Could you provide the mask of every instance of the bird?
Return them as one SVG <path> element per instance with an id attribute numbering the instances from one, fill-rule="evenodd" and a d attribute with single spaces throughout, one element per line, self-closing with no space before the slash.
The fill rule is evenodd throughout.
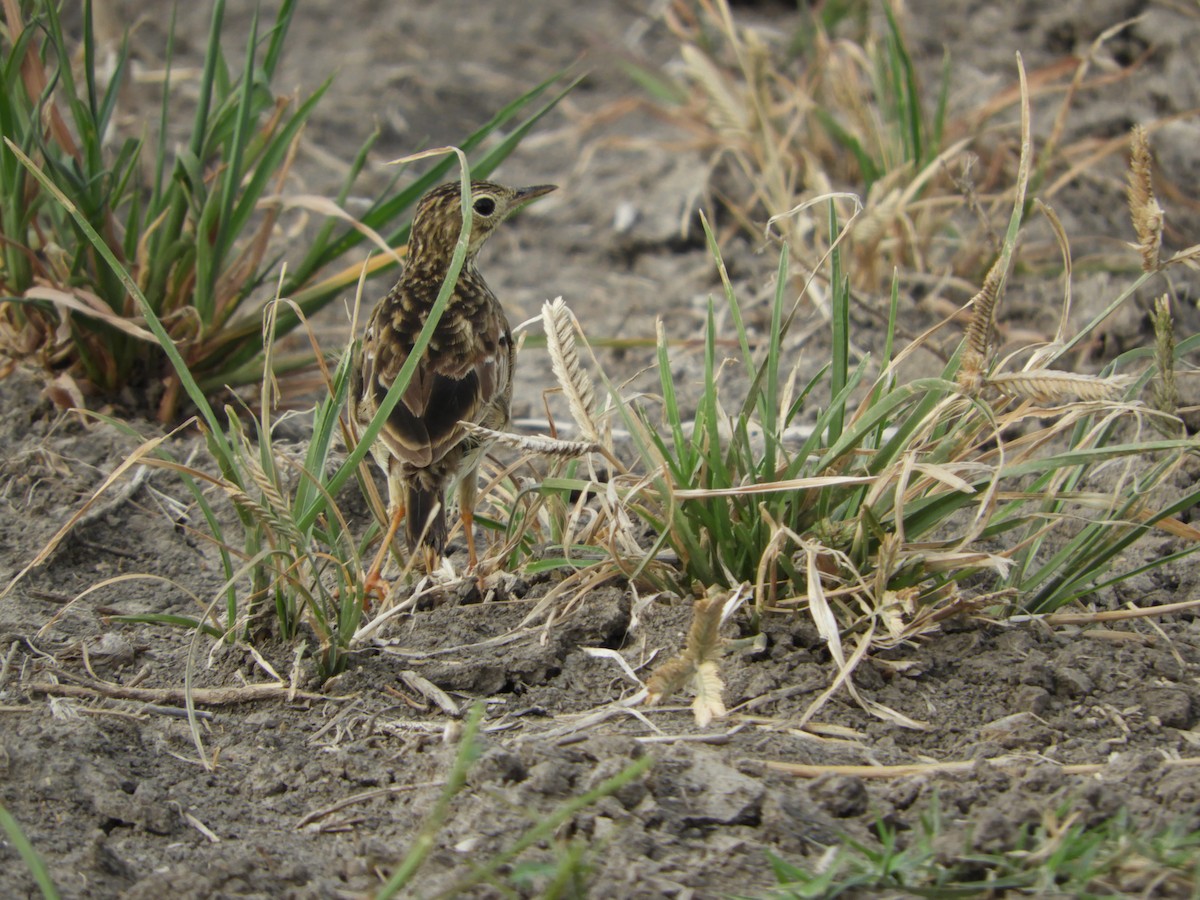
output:
<path id="1" fill-rule="evenodd" d="M 473 530 L 478 465 L 488 446 L 468 430 L 468 423 L 501 432 L 509 426 L 515 347 L 506 313 L 479 271 L 476 260 L 481 247 L 501 223 L 519 209 L 557 188 L 549 183 L 516 189 L 487 181 L 470 182 L 471 228 L 465 259 L 442 316 L 401 397 L 380 430 L 370 452 L 387 477 L 389 528 L 367 581 L 376 583 L 383 560 L 403 517 L 409 553 L 420 550 L 428 573 L 439 565 L 447 541 L 446 491 L 457 482 L 470 571 L 478 566 Z M 411 354 L 448 273 L 462 226 L 461 183 L 451 182 L 432 189 L 418 201 L 409 236 L 407 256 L 397 283 L 375 306 L 351 368 L 350 413 L 360 429 L 366 429 Z"/>

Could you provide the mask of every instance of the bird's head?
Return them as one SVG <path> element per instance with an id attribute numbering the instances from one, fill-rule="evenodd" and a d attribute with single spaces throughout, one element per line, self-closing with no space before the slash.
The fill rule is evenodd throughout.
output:
<path id="1" fill-rule="evenodd" d="M 409 258 L 444 256 L 447 263 L 453 253 L 462 225 L 460 182 L 453 182 L 439 186 L 428 193 L 420 200 L 413 222 L 409 245 Z M 486 181 L 472 181 L 471 188 L 472 225 L 467 257 L 471 259 L 499 224 L 520 208 L 556 189 L 556 185 L 539 185 L 522 188 L 513 188 Z"/>

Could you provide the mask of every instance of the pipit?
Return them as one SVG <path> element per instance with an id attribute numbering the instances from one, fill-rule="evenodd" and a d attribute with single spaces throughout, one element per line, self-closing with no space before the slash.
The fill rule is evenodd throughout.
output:
<path id="1" fill-rule="evenodd" d="M 476 267 L 477 252 L 499 224 L 519 208 L 555 189 L 551 184 L 517 189 L 477 180 L 471 184 L 472 225 L 465 261 L 445 310 L 407 388 L 389 416 L 371 449 L 375 460 L 388 477 L 390 526 L 382 550 L 387 548 L 403 516 L 409 551 L 422 550 L 427 571 L 437 567 L 446 544 L 445 493 L 457 481 L 460 511 L 472 570 L 478 565 L 472 528 L 478 466 L 487 446 L 469 433 L 463 423 L 477 424 L 498 432 L 509 426 L 515 349 L 505 312 Z M 368 425 L 411 353 L 446 278 L 462 224 L 460 184 L 456 182 L 435 188 L 420 199 L 412 226 L 405 265 L 397 283 L 374 308 L 354 368 L 350 399 L 351 413 L 361 429 Z M 375 581 L 384 555 L 382 551 L 368 579 Z"/>

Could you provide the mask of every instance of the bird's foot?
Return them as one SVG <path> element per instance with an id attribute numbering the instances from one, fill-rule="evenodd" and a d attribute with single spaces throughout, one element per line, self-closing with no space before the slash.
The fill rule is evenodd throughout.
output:
<path id="1" fill-rule="evenodd" d="M 368 608 L 371 599 L 373 598 L 381 605 L 387 598 L 391 589 L 391 584 L 378 572 L 369 572 L 364 580 L 362 588 L 362 604 L 364 611 Z"/>
<path id="2" fill-rule="evenodd" d="M 363 610 L 367 609 L 370 598 L 374 595 L 381 602 L 387 598 L 391 586 L 386 582 L 381 573 L 388 558 L 388 552 L 401 520 L 404 515 L 404 508 L 398 505 L 393 508 L 390 518 L 388 529 L 370 568 L 363 579 L 363 593 L 362 598 Z"/>

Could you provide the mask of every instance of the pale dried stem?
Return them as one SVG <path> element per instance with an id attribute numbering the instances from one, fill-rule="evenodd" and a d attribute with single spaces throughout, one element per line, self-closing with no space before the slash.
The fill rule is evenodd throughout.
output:
<path id="1" fill-rule="evenodd" d="M 827 775 L 840 775 L 868 779 L 887 779 L 958 774 L 969 774 L 977 769 L 981 760 L 964 760 L 932 763 L 889 765 L 819 765 L 772 761 L 767 761 L 766 766 L 770 769 L 803 778 L 816 778 Z M 1060 765 L 1044 758 L 1012 755 L 990 758 L 984 762 L 998 768 L 1028 767 L 1035 764 L 1056 764 L 1064 775 L 1094 775 L 1104 771 L 1107 765 L 1103 763 Z M 1200 758 L 1164 758 L 1161 762 L 1164 768 L 1189 768 L 1200 767 Z"/>
<path id="2" fill-rule="evenodd" d="M 189 695 L 194 704 L 204 706 L 224 706 L 268 700 L 333 700 L 337 698 L 315 693 L 294 690 L 286 683 L 254 684 L 228 688 L 165 688 L 161 689 L 135 688 L 101 682 L 85 685 L 38 682 L 26 686 L 30 693 L 87 699 L 104 698 L 131 700 L 149 703 L 183 705 Z"/>

